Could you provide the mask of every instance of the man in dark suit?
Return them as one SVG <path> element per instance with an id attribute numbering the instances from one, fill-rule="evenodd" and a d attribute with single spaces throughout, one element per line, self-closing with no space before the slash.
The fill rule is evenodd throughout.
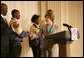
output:
<path id="1" fill-rule="evenodd" d="M 6 4 L 2 3 L 1 4 L 1 57 L 9 57 L 9 30 L 10 32 L 7 21 L 4 17 L 3 19 L 3 16 L 6 16 L 7 12 L 7 8 L 8 9 Z"/>

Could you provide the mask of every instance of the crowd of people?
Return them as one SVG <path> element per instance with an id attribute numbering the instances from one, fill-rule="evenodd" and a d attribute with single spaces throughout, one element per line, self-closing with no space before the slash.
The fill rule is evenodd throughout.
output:
<path id="1" fill-rule="evenodd" d="M 2 3 L 1 4 L 1 57 L 20 57 L 22 47 L 21 46 L 21 42 L 22 42 L 24 37 L 29 37 L 29 44 L 32 49 L 33 53 L 33 56 L 36 57 L 45 57 L 49 56 L 47 57 L 52 57 L 52 51 L 53 45 L 58 44 L 54 43 L 55 42 L 51 39 L 46 39 L 45 37 L 48 35 L 53 34 L 59 32 L 59 28 L 58 26 L 54 24 L 54 19 L 55 19 L 54 17 L 53 10 L 49 9 L 49 11 L 48 9 L 44 17 L 46 18 L 43 20 L 40 19 L 41 16 L 37 14 L 32 15 L 31 22 L 33 23 L 30 28 L 30 31 L 24 31 L 21 27 L 19 19 L 20 19 L 20 14 L 19 10 L 15 9 L 13 9 L 11 13 L 12 17 L 8 25 L 7 20 L 8 19 L 6 19 L 2 16 L 6 16 L 8 11 L 8 6 L 6 4 Z M 48 56 L 47 54 L 48 51 Z"/>

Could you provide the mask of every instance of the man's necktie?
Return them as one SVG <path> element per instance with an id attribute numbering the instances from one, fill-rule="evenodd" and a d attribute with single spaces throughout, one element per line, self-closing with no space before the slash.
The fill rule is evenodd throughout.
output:
<path id="1" fill-rule="evenodd" d="M 6 18 L 3 18 L 5 22 L 6 24 L 7 22 Z"/>
<path id="2" fill-rule="evenodd" d="M 3 18 L 7 27 L 9 27 L 6 19 L 7 18 Z"/>

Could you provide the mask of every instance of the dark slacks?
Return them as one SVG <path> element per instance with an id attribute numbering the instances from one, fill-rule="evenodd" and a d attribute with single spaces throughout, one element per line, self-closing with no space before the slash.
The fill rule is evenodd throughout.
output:
<path id="1" fill-rule="evenodd" d="M 32 46 L 33 56 L 36 57 L 41 57 L 41 51 L 40 46 Z"/>
<path id="2" fill-rule="evenodd" d="M 31 41 L 31 47 L 33 52 L 33 56 L 36 57 L 41 57 L 41 51 L 39 41 L 36 39 L 32 40 Z"/>
<path id="3" fill-rule="evenodd" d="M 22 48 L 20 43 L 14 43 L 16 42 L 12 43 L 11 42 L 10 49 L 11 47 L 10 52 L 10 56 L 13 57 L 20 57 L 21 53 L 21 50 Z"/>

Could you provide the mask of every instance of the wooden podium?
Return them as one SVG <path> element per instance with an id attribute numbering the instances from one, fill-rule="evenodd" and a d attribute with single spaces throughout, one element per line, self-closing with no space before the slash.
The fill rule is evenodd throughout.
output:
<path id="1" fill-rule="evenodd" d="M 61 31 L 63 32 L 58 32 L 58 33 L 46 36 L 47 39 L 52 39 L 53 41 L 54 42 L 59 44 L 59 57 L 70 57 L 70 45 L 73 41 L 71 39 L 71 35 L 69 31 Z M 79 39 L 79 35 L 78 33 L 78 37 Z"/>

